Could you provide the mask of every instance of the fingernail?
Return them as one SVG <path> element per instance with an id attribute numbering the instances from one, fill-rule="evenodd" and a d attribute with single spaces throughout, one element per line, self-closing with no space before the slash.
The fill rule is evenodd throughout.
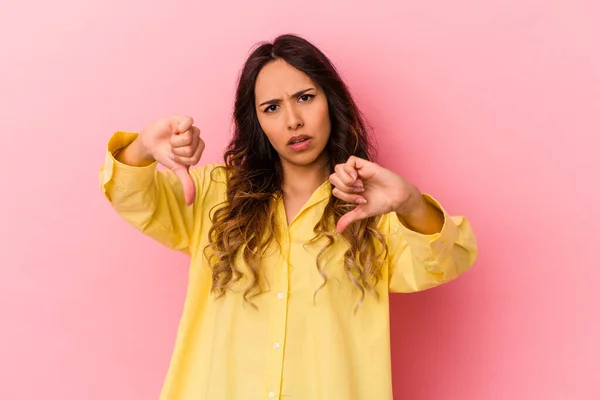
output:
<path id="1" fill-rule="evenodd" d="M 169 158 L 172 160 L 174 160 L 174 154 L 173 153 L 169 153 Z"/>
<path id="2" fill-rule="evenodd" d="M 364 188 L 358 187 L 354 187 L 353 191 L 356 193 L 360 193 L 364 191 Z"/>
<path id="3" fill-rule="evenodd" d="M 358 198 L 357 201 L 357 203 L 362 204 L 366 204 L 367 202 L 367 200 L 361 197 L 362 198 Z"/>
<path id="4" fill-rule="evenodd" d="M 357 178 L 356 174 L 354 172 L 349 175 L 351 176 L 353 180 L 356 180 Z"/>

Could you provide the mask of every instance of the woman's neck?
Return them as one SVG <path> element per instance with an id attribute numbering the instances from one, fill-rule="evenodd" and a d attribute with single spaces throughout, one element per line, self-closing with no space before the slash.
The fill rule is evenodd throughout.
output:
<path id="1" fill-rule="evenodd" d="M 306 166 L 302 166 L 286 163 L 282 165 L 283 169 L 283 177 L 282 188 L 284 195 L 303 198 L 308 197 L 329 178 L 330 172 L 326 157 L 319 157 L 316 161 L 311 164 Z"/>

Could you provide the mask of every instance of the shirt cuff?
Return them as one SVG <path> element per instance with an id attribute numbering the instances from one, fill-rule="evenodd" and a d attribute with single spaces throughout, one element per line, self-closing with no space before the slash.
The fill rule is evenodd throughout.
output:
<path id="1" fill-rule="evenodd" d="M 156 161 L 147 166 L 141 167 L 127 165 L 118 161 L 115 157 L 118 151 L 124 148 L 130 144 L 137 138 L 139 134 L 120 131 L 116 131 L 108 142 L 105 159 L 100 172 L 100 188 L 105 195 L 107 194 L 108 184 L 112 183 L 112 189 L 124 193 L 138 191 L 147 187 L 152 183 L 157 165 Z"/>
<path id="2" fill-rule="evenodd" d="M 399 228 L 412 250 L 413 255 L 424 260 L 431 269 L 430 272 L 435 273 L 444 272 L 435 267 L 440 265 L 439 261 L 452 254 L 452 250 L 459 233 L 457 226 L 451 217 L 441 205 L 438 201 L 428 194 L 423 194 L 423 197 L 443 214 L 444 221 L 441 232 L 429 235 L 419 233 L 412 230 L 407 227 L 400 221 Z"/>

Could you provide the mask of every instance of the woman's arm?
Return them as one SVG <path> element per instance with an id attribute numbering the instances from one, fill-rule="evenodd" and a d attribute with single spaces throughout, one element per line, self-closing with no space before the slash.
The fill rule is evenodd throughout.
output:
<path id="1" fill-rule="evenodd" d="M 474 265 L 478 255 L 478 248 L 477 241 L 469 221 L 464 216 L 450 216 L 434 198 L 424 193 L 423 198 L 427 203 L 426 208 L 410 217 L 404 216 L 404 224 L 396 211 L 389 214 L 388 260 L 389 264 L 389 291 L 394 292 L 415 292 L 435 287 L 455 279 Z"/>
<path id="2" fill-rule="evenodd" d="M 143 156 L 136 144 L 137 133 L 116 132 L 109 141 L 105 159 L 100 172 L 100 189 L 115 211 L 124 219 L 137 229 L 161 243 L 169 248 L 188 252 L 196 223 L 197 208 L 201 206 L 199 199 L 202 192 L 204 168 L 190 170 L 190 176 L 196 189 L 196 198 L 192 205 L 187 206 L 181 181 L 172 171 L 167 169 L 159 171 L 157 162 Z"/>

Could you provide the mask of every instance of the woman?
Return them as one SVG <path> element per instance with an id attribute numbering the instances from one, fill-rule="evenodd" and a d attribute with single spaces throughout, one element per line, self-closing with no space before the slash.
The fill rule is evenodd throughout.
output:
<path id="1" fill-rule="evenodd" d="M 163 388 L 161 400 L 224 399 L 392 399 L 388 309 L 388 292 L 417 292 L 454 279 L 474 264 L 477 254 L 476 240 L 466 218 L 447 215 L 440 204 L 397 174 L 373 162 L 369 138 L 359 110 L 344 83 L 326 56 L 306 40 L 289 34 L 256 48 L 245 64 L 239 80 L 234 109 L 235 132 L 221 164 L 188 169 L 198 163 L 205 146 L 191 117 L 175 115 L 160 119 L 138 133 L 116 132 L 109 142 L 107 156 L 100 175 L 102 191 L 119 215 L 145 234 L 167 246 L 188 253 L 191 258 L 188 292 L 171 363 Z M 157 162 L 168 168 L 157 171 Z"/>

